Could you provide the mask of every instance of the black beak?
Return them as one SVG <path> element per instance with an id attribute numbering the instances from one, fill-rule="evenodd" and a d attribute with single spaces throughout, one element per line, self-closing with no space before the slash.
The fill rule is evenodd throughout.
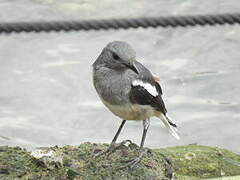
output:
<path id="1" fill-rule="evenodd" d="M 132 64 L 130 63 L 128 63 L 124 65 L 127 65 L 125 66 L 131 69 L 137 74 L 139 74 L 138 70 L 137 69 L 132 62 Z"/>

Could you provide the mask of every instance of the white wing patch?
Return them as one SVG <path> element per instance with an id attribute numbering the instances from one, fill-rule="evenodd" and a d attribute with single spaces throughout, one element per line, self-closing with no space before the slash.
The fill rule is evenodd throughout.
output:
<path id="1" fill-rule="evenodd" d="M 140 86 L 144 88 L 153 96 L 158 96 L 158 93 L 155 87 L 156 86 L 153 86 L 150 84 L 146 82 L 144 82 L 140 80 L 134 80 L 132 83 L 133 86 Z"/>

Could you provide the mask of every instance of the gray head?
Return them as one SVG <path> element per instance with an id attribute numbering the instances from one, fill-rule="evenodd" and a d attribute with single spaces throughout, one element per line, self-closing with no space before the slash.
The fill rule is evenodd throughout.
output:
<path id="1" fill-rule="evenodd" d="M 138 72 L 135 66 L 134 67 L 134 62 L 136 59 L 136 53 L 128 43 L 121 41 L 115 41 L 107 44 L 107 45 L 102 51 L 100 55 L 93 65 L 94 66 L 98 66 L 98 65 L 107 67 L 119 71 L 130 68 L 131 69 L 135 72 L 138 73 Z"/>

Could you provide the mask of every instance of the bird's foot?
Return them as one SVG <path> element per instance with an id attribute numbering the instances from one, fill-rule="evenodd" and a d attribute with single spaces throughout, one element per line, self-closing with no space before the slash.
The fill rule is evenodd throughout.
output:
<path id="1" fill-rule="evenodd" d="M 125 165 L 120 167 L 119 169 L 129 168 L 133 168 L 134 167 L 140 162 L 142 158 L 146 153 L 147 151 L 143 149 L 140 149 L 138 156 L 131 160 L 127 161 L 127 165 L 126 163 Z"/>
<path id="2" fill-rule="evenodd" d="M 96 158 L 103 155 L 107 154 L 107 157 L 111 154 L 113 153 L 118 149 L 127 143 L 131 143 L 130 144 L 132 143 L 131 140 L 124 140 L 126 141 L 122 141 L 122 142 L 117 144 L 115 143 L 111 143 L 107 150 L 100 152 L 93 156 Z"/>

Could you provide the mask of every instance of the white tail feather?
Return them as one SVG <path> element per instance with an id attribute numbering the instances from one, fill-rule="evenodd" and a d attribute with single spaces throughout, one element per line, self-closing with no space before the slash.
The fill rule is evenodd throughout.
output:
<path id="1" fill-rule="evenodd" d="M 167 117 L 168 122 L 170 122 L 174 124 L 175 124 L 173 120 L 171 120 L 173 119 L 169 117 L 167 113 L 165 115 L 166 119 Z M 177 132 L 178 132 L 178 129 L 175 127 L 170 126 Z"/>
<path id="2" fill-rule="evenodd" d="M 161 113 L 159 117 L 161 119 L 165 126 L 169 131 L 176 139 L 180 139 L 179 135 L 177 134 L 176 129 L 169 124 L 168 119 L 172 122 L 172 120 L 168 117 L 170 116 L 165 116 L 165 115 Z"/>

